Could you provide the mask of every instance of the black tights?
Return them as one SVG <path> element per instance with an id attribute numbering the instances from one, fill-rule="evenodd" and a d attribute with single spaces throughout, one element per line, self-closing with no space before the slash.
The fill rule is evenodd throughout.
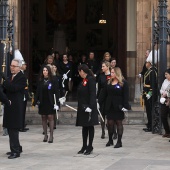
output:
<path id="1" fill-rule="evenodd" d="M 115 124 L 117 127 L 118 138 L 117 142 L 120 143 L 121 143 L 121 141 L 123 133 L 123 127 L 122 120 L 107 120 L 108 130 L 109 137 L 109 141 L 110 141 L 114 140 L 112 138 L 114 131 Z"/>
<path id="2" fill-rule="evenodd" d="M 42 122 L 44 133 L 46 139 L 47 137 L 47 121 L 48 119 L 50 130 L 50 136 L 49 140 L 52 140 L 53 139 L 53 135 L 54 123 L 54 115 L 50 114 L 52 115 L 42 115 Z"/>
<path id="3" fill-rule="evenodd" d="M 94 137 L 94 126 L 86 126 L 88 127 L 83 126 L 82 129 L 82 133 L 83 143 L 83 147 L 87 147 L 87 140 L 89 134 L 89 145 L 88 146 L 91 147 L 92 147 L 92 145 Z"/>

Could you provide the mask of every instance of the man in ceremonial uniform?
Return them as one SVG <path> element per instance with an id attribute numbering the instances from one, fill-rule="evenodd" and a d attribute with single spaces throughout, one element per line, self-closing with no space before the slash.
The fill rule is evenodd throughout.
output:
<path id="1" fill-rule="evenodd" d="M 157 84 L 157 70 L 154 66 L 152 62 L 152 58 L 147 58 L 146 62 L 146 66 L 147 70 L 145 74 L 144 75 L 143 92 L 144 103 L 146 108 L 146 112 L 148 121 L 147 125 L 146 123 L 147 128 L 142 129 L 146 132 L 151 132 L 152 130 L 152 98 L 154 97 L 154 102 L 157 98 L 157 94 L 155 93 L 154 92 L 156 92 Z M 152 94 L 154 93 L 154 95 Z"/>

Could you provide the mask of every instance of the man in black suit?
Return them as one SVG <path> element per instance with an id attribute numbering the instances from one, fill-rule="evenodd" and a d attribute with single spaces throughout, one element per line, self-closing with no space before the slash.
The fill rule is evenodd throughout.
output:
<path id="1" fill-rule="evenodd" d="M 30 129 L 28 128 L 26 128 L 25 120 L 26 110 L 27 102 L 29 98 L 28 89 L 28 81 L 27 76 L 25 72 L 27 67 L 27 65 L 25 61 L 22 61 L 22 64 L 21 71 L 24 75 L 27 81 L 26 86 L 24 92 L 23 105 L 24 103 L 23 107 L 24 105 L 23 110 L 23 125 L 21 129 L 20 128 L 20 132 L 25 132 Z"/>
<path id="2" fill-rule="evenodd" d="M 2 78 L 4 79 L 3 85 L 5 89 L 7 97 L 11 101 L 11 105 L 10 106 L 6 106 L 6 104 L 4 108 L 3 127 L 4 127 L 8 129 L 9 136 L 9 140 L 10 148 L 11 152 L 7 152 L 7 155 L 9 155 L 8 159 L 13 159 L 19 157 L 20 157 L 20 153 L 22 152 L 22 146 L 20 145 L 19 138 L 19 129 L 21 129 L 22 128 L 23 118 L 22 114 L 23 106 L 24 91 L 26 84 L 26 79 L 22 72 L 21 73 L 20 69 L 22 65 L 22 61 L 17 59 L 13 59 L 11 63 L 10 68 L 12 75 L 7 78 L 2 74 Z"/>

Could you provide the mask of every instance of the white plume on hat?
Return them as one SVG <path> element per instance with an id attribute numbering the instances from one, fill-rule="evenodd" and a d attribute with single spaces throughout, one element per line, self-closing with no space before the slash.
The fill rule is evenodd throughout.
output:
<path id="1" fill-rule="evenodd" d="M 18 49 L 16 49 L 14 53 L 14 59 L 18 59 L 22 61 L 23 60 L 24 60 L 22 56 L 22 55 Z"/>
<path id="2" fill-rule="evenodd" d="M 157 50 L 154 50 L 154 64 L 158 64 L 156 63 L 159 62 L 159 55 L 160 57 L 159 52 L 159 48 L 157 52 Z M 152 57 L 152 50 L 149 54 L 149 55 L 146 60 L 146 62 L 151 62 L 149 63 L 153 64 Z"/>

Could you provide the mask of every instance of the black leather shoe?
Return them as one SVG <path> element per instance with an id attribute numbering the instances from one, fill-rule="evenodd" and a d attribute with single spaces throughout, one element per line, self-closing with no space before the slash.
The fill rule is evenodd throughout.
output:
<path id="1" fill-rule="evenodd" d="M 92 153 L 93 149 L 93 147 L 87 147 L 86 152 L 85 150 L 84 155 L 90 155 Z"/>
<path id="2" fill-rule="evenodd" d="M 52 139 L 47 142 L 49 143 L 53 143 L 53 136 Z"/>
<path id="3" fill-rule="evenodd" d="M 12 159 L 20 157 L 20 154 L 16 153 L 11 153 L 11 154 L 8 158 L 8 159 Z"/>
<path id="4" fill-rule="evenodd" d="M 106 147 L 113 145 L 113 141 L 108 141 L 106 145 Z"/>
<path id="5" fill-rule="evenodd" d="M 48 139 L 48 135 L 45 135 L 43 142 L 47 142 Z"/>
<path id="6" fill-rule="evenodd" d="M 151 132 L 153 130 L 150 128 L 144 128 L 143 130 L 146 132 Z"/>
<path id="7" fill-rule="evenodd" d="M 116 143 L 116 146 L 115 144 L 114 148 L 118 148 L 122 147 L 122 143 Z"/>
<path id="8" fill-rule="evenodd" d="M 22 147 L 21 145 L 19 151 L 21 154 L 23 152 Z M 11 152 L 7 152 L 6 155 L 11 155 L 13 153 Z"/>
<path id="9" fill-rule="evenodd" d="M 18 130 L 21 132 L 27 132 L 27 130 L 23 129 Z"/>
<path id="10" fill-rule="evenodd" d="M 79 150 L 77 154 L 83 154 L 85 151 L 87 147 L 86 145 L 86 147 L 82 147 L 80 151 Z"/>
<path id="11" fill-rule="evenodd" d="M 105 137 L 105 133 L 103 131 L 101 137 L 103 140 Z"/>
<path id="12" fill-rule="evenodd" d="M 28 128 L 24 128 L 24 130 L 28 131 L 30 129 Z"/>

